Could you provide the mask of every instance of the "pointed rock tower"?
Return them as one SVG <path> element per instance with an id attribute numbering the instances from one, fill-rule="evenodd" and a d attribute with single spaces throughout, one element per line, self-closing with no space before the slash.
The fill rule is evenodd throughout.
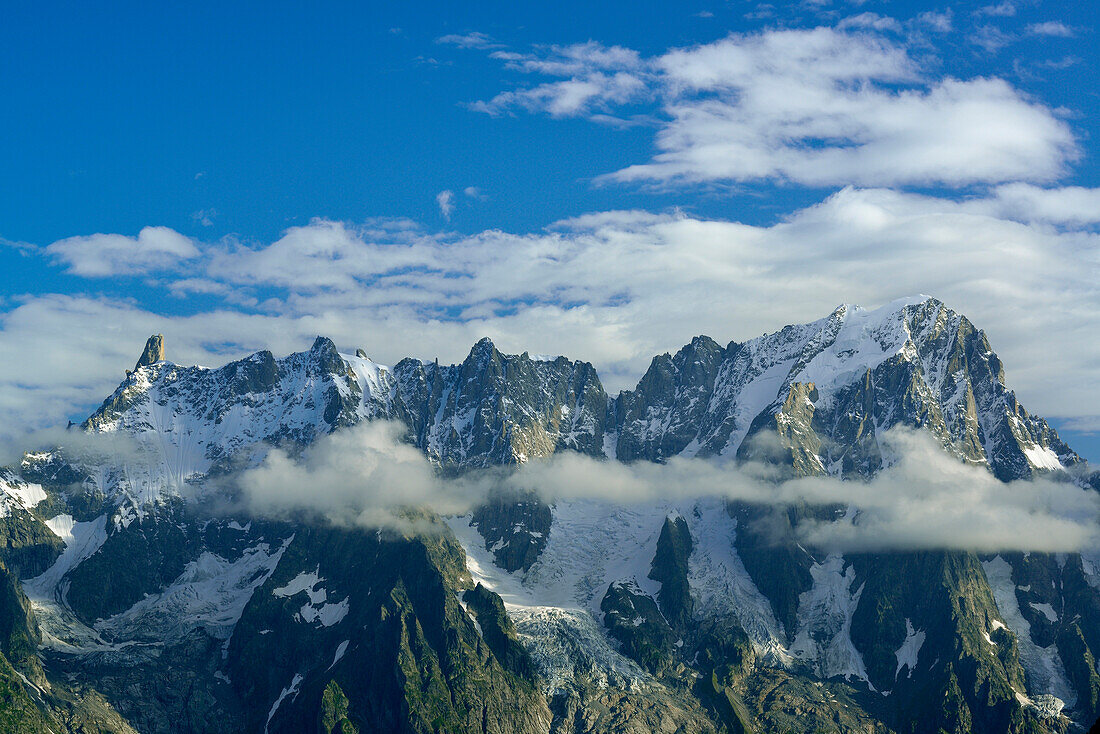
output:
<path id="1" fill-rule="evenodd" d="M 157 334 L 149 337 L 143 352 L 136 364 L 134 370 L 139 369 L 144 366 L 150 365 L 165 359 L 164 342 L 163 335 Z"/>

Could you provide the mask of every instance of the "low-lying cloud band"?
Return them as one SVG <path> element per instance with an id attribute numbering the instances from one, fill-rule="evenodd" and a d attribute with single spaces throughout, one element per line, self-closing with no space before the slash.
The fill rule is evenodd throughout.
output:
<path id="1" fill-rule="evenodd" d="M 1014 550 L 1066 552 L 1100 548 L 1100 495 L 1060 476 L 1044 476 L 1004 484 L 986 469 L 955 460 L 927 435 L 903 428 L 885 433 L 882 443 L 892 463 L 869 480 L 843 480 L 833 477 L 806 477 L 777 481 L 768 466 L 738 466 L 677 457 L 664 464 L 640 462 L 629 465 L 568 452 L 527 463 L 508 471 L 471 472 L 457 478 L 443 478 L 417 449 L 402 442 L 403 425 L 387 422 L 371 422 L 322 438 L 296 461 L 280 450 L 273 451 L 261 465 L 242 474 L 239 479 L 245 505 L 252 512 L 279 517 L 314 515 L 335 523 L 403 524 L 407 509 L 426 507 L 441 515 L 462 515 L 498 492 L 533 492 L 546 503 L 592 500 L 621 504 L 684 501 L 707 497 L 778 507 L 801 505 L 849 508 L 843 519 L 830 522 L 808 520 L 795 527 L 795 539 L 808 546 L 841 551 L 956 549 L 990 552 Z"/>

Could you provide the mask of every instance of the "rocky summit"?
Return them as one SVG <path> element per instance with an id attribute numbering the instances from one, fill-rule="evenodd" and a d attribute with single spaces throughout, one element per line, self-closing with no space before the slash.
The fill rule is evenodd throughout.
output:
<path id="1" fill-rule="evenodd" d="M 485 338 L 456 366 L 408 359 L 386 367 L 319 336 L 309 350 L 280 358 L 264 351 L 214 369 L 172 363 L 163 336 L 154 336 L 122 383 L 73 433 L 73 442 L 28 453 L 0 473 L 0 732 L 767 732 L 1083 732 L 1100 716 L 1100 554 L 917 548 L 839 550 L 803 542 L 800 527 L 852 521 L 853 507 L 752 502 L 716 495 L 616 502 L 604 496 L 550 500 L 536 491 L 490 491 L 462 516 L 410 505 L 401 523 L 250 511 L 238 478 L 277 451 L 293 463 L 325 439 L 373 421 L 393 421 L 441 483 L 502 475 L 566 454 L 629 467 L 691 462 L 752 467 L 774 484 L 818 478 L 871 483 L 893 463 L 886 432 L 906 428 L 929 437 L 936 450 L 1018 492 L 1036 477 L 1097 491 L 1100 480 L 1045 420 L 1026 411 L 1006 384 L 1005 369 L 982 330 L 934 298 L 916 297 L 871 310 L 845 305 L 818 321 L 726 346 L 700 335 L 674 354 L 657 355 L 635 388 L 612 397 L 588 362 L 503 354 Z"/>

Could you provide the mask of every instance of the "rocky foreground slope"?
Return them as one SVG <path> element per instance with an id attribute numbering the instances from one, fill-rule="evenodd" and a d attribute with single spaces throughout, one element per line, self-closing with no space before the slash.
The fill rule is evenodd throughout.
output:
<path id="1" fill-rule="evenodd" d="M 871 311 L 844 305 L 822 320 L 726 347 L 700 336 L 674 354 L 657 356 L 635 389 L 610 397 L 588 362 L 502 354 L 482 339 L 459 366 L 408 359 L 386 368 L 319 337 L 310 350 L 280 359 L 265 351 L 213 370 L 167 362 L 162 338 L 154 337 L 118 389 L 75 431 L 72 445 L 27 454 L 0 476 L 0 731 L 285 732 L 313 731 L 504 732 L 1062 732 L 1089 725 L 1100 713 L 1100 556 L 1027 552 L 989 554 L 940 550 L 840 553 L 798 542 L 806 522 L 843 522 L 847 507 L 755 505 L 709 497 L 618 503 L 580 498 L 548 504 L 536 494 L 492 493 L 463 517 L 439 517 L 429 508 L 408 508 L 405 523 L 379 527 L 254 515 L 242 509 L 237 478 L 277 447 L 296 457 L 324 436 L 375 420 L 392 420 L 444 477 L 470 477 L 573 452 L 609 462 L 665 462 L 677 456 L 729 465 L 750 462 L 770 466 L 775 479 L 822 476 L 863 482 L 892 461 L 883 435 L 897 426 L 923 430 L 947 453 L 1006 482 L 1043 475 L 1086 486 L 1097 479 L 1048 424 L 1020 407 L 984 334 L 937 300 L 921 297 Z"/>

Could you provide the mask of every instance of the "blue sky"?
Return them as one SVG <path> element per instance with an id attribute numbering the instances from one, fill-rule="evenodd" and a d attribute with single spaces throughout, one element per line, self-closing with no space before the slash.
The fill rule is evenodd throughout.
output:
<path id="1" fill-rule="evenodd" d="M 841 301 L 877 305 L 918 291 L 936 295 L 987 330 L 1026 406 L 1054 419 L 1080 451 L 1100 461 L 1098 240 L 1100 95 L 1096 13 L 1086 5 L 1021 1 L 929 4 L 817 0 L 811 2 L 471 4 L 134 4 L 38 3 L 4 8 L 0 86 L 8 113 L 0 119 L 0 264 L 5 274 L 0 303 L 0 412 L 12 426 L 76 416 L 109 391 L 147 333 L 164 331 L 175 359 L 210 364 L 265 346 L 280 352 L 303 348 L 317 331 L 390 362 L 405 354 L 458 359 L 478 335 L 491 334 L 505 349 L 558 352 L 594 361 L 615 387 L 632 384 L 650 357 L 705 331 L 724 343 L 823 316 Z"/>

